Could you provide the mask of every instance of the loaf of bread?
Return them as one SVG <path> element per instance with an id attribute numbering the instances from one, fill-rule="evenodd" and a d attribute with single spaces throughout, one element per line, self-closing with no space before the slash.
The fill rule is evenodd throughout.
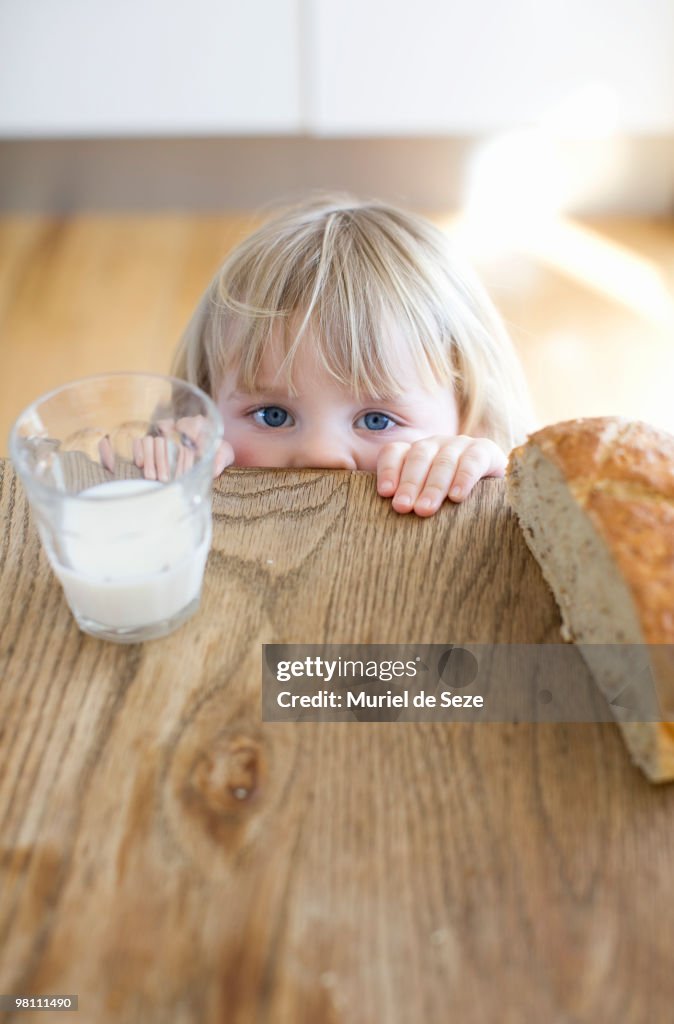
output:
<path id="1" fill-rule="evenodd" d="M 599 686 L 611 704 L 632 757 L 652 781 L 674 780 L 674 596 L 674 437 L 641 422 L 611 417 L 577 419 L 552 425 L 530 435 L 526 443 L 511 452 L 506 473 L 506 495 L 518 518 L 524 537 L 555 597 L 561 611 L 563 639 L 576 641 Z M 647 659 L 648 675 L 660 710 L 647 721 L 621 721 L 618 696 L 633 684 L 633 657 L 636 652 Z M 641 714 L 639 700 L 649 696 L 635 687 L 631 706 Z M 601 647 L 590 645 L 650 645 L 646 647 Z"/>

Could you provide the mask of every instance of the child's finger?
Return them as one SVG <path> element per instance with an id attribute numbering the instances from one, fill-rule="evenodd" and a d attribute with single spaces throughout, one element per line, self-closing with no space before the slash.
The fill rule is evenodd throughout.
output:
<path id="1" fill-rule="evenodd" d="M 419 515 L 433 515 L 444 501 L 448 493 L 466 444 L 467 443 L 458 436 L 450 442 L 441 445 L 430 466 L 428 474 L 414 505 L 414 511 Z"/>
<path id="2" fill-rule="evenodd" d="M 451 499 L 458 502 L 464 499 L 478 480 L 485 476 L 491 468 L 493 455 L 489 447 L 479 442 L 475 442 L 464 451 L 460 458 L 449 493 Z"/>
<path id="3" fill-rule="evenodd" d="M 184 471 L 184 454 L 185 450 L 182 445 L 178 445 L 178 447 L 174 477 L 177 478 L 183 475 Z"/>
<path id="4" fill-rule="evenodd" d="M 144 455 L 142 439 L 143 438 L 135 437 L 132 442 L 133 448 L 133 454 L 134 462 L 139 468 L 143 468 L 144 464 Z"/>
<path id="5" fill-rule="evenodd" d="M 214 478 L 220 475 L 227 466 L 231 465 L 234 460 L 234 450 L 228 442 L 224 441 L 220 443 L 215 459 L 213 474 Z"/>
<path id="6" fill-rule="evenodd" d="M 142 438 L 143 457 L 143 463 L 144 475 L 146 479 L 157 480 L 157 474 L 155 462 L 154 446 L 155 438 L 151 436 L 146 436 Z"/>
<path id="7" fill-rule="evenodd" d="M 411 511 L 428 475 L 432 463 L 438 451 L 438 444 L 433 438 L 419 440 L 414 443 L 405 458 L 398 486 L 392 500 L 393 507 L 400 513 L 406 513 Z"/>
<path id="8" fill-rule="evenodd" d="M 404 457 L 412 446 L 407 442 L 390 442 L 382 447 L 377 459 L 377 488 L 379 493 L 384 496 L 391 496 L 395 491 L 398 485 Z"/>
<path id="9" fill-rule="evenodd" d="M 156 437 L 154 447 L 155 462 L 157 477 L 161 482 L 168 482 L 170 477 L 170 472 L 168 454 L 167 442 L 165 437 Z"/>
<path id="10" fill-rule="evenodd" d="M 181 446 L 181 450 L 183 455 L 183 472 L 186 473 L 193 467 L 194 463 L 194 453 L 189 449 Z"/>
<path id="11" fill-rule="evenodd" d="M 98 446 L 101 463 L 105 469 L 114 473 L 115 459 L 114 451 L 109 436 L 105 435 L 99 442 Z"/>

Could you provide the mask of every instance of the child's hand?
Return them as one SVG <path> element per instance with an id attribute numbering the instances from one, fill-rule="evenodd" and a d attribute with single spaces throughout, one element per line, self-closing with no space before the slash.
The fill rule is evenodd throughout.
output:
<path id="1" fill-rule="evenodd" d="M 204 420 L 202 416 L 182 417 L 176 423 L 172 420 L 157 421 L 162 436 L 146 436 L 134 439 L 133 446 L 135 464 L 144 471 L 144 478 L 166 482 L 170 479 L 168 452 L 169 436 L 177 431 L 182 437 L 178 450 L 174 476 L 178 477 L 187 472 L 194 464 L 194 454 L 202 454 L 203 439 L 202 428 Z M 216 453 L 213 475 L 215 479 L 224 469 L 234 461 L 234 453 L 230 444 L 223 440 Z"/>
<path id="2" fill-rule="evenodd" d="M 160 432 L 157 436 L 148 434 L 133 438 L 133 458 L 135 465 L 142 469 L 145 479 L 167 482 L 171 479 L 171 462 L 169 445 L 178 450 L 172 478 L 177 478 L 187 472 L 194 464 L 195 453 L 201 455 L 203 448 L 202 426 L 205 420 L 202 416 L 182 417 L 176 422 L 170 419 L 158 421 L 157 426 Z M 220 475 L 224 469 L 234 461 L 234 451 L 229 443 L 222 441 L 216 453 L 213 474 L 214 478 Z M 114 469 L 114 452 L 108 438 L 99 443 L 101 463 L 112 472 Z M 176 434 L 180 440 L 175 440 Z"/>
<path id="3" fill-rule="evenodd" d="M 461 502 L 470 492 L 476 482 L 485 476 L 504 477 L 507 457 L 492 440 L 459 435 L 454 437 L 432 436 L 412 443 L 392 442 L 382 446 L 377 463 L 377 487 L 380 495 L 392 498 L 393 509 L 401 514 L 414 510 L 418 516 L 429 516 L 436 513 L 448 495 L 455 502 Z M 460 493 L 454 493 L 458 486 Z"/>

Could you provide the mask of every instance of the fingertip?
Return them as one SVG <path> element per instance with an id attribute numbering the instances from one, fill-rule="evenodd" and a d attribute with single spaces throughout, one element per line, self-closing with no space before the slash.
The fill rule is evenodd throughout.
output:
<path id="1" fill-rule="evenodd" d="M 115 458 L 114 450 L 111 443 L 109 435 L 106 434 L 99 442 L 98 448 L 100 460 L 104 468 L 110 472 L 114 472 Z"/>
<path id="2" fill-rule="evenodd" d="M 213 476 L 218 477 L 234 460 L 234 451 L 231 445 L 226 442 L 222 442 L 215 456 Z"/>
<path id="3" fill-rule="evenodd" d="M 421 518 L 427 518 L 435 515 L 438 510 L 438 507 L 415 507 L 414 511 L 417 516 Z"/>
<path id="4" fill-rule="evenodd" d="M 403 514 L 409 513 L 413 508 L 413 501 L 410 495 L 395 495 L 392 501 L 392 505 L 396 512 Z"/>

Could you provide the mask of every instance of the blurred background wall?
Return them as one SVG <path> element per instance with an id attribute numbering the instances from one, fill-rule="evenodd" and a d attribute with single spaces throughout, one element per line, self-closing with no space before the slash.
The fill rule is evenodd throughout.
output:
<path id="1" fill-rule="evenodd" d="M 116 0 L 4 0 L 0 7 L 0 176 L 4 209 L 244 209 L 315 187 L 346 188 L 429 208 L 456 206 L 498 185 L 498 198 L 509 193 L 577 213 L 670 213 L 674 196 L 674 0 L 449 0 L 245 0 Z"/>

